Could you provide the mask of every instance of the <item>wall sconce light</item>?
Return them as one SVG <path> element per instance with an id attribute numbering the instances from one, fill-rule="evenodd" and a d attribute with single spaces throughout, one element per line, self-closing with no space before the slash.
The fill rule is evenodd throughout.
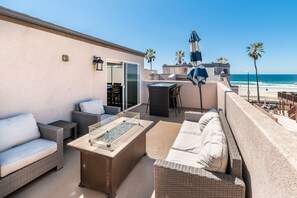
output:
<path id="1" fill-rule="evenodd" d="M 68 55 L 64 55 L 63 53 L 62 58 L 63 63 L 64 62 L 68 62 L 69 60 L 69 56 Z"/>
<path id="2" fill-rule="evenodd" d="M 104 61 L 100 58 L 102 57 L 93 56 L 93 64 L 96 65 L 96 70 L 99 71 L 103 71 L 103 65 Z"/>

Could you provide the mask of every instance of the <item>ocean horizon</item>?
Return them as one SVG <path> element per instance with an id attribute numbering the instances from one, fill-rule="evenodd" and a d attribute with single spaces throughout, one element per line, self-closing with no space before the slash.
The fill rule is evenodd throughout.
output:
<path id="1" fill-rule="evenodd" d="M 278 88 L 293 89 L 297 89 L 297 74 L 258 74 L 259 81 L 259 85 L 260 87 L 269 88 Z M 230 78 L 230 82 L 232 86 L 233 85 L 241 87 L 247 87 L 248 85 L 248 75 L 246 74 L 231 74 Z M 256 75 L 254 74 L 250 74 L 249 77 L 249 83 L 250 87 L 256 87 Z"/>

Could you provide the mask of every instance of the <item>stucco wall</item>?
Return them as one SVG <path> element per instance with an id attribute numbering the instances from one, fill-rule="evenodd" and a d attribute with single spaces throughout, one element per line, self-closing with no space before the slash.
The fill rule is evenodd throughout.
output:
<path id="1" fill-rule="evenodd" d="M 244 161 L 244 179 L 247 189 L 247 197 L 297 197 L 297 136 L 291 133 L 262 113 L 234 92 L 228 92 L 226 98 L 226 110 L 227 118 L 231 127 Z M 221 101 L 221 96 L 217 99 Z M 221 89 L 219 85 L 217 89 Z"/>
<path id="2" fill-rule="evenodd" d="M 106 104 L 106 83 L 107 79 L 106 66 L 106 59 L 118 60 L 139 63 L 143 73 L 143 65 L 144 61 L 143 57 L 99 46 L 68 38 L 51 33 L 0 20 L 0 41 L 1 45 L 0 52 L 0 110 L 0 117 L 5 117 L 26 112 L 32 112 L 38 121 L 45 123 L 61 119 L 70 120 L 72 111 L 75 103 L 91 98 L 102 98 Z M 104 61 L 104 67 L 103 71 L 95 71 L 92 61 L 93 55 L 101 56 Z M 68 54 L 70 62 L 61 62 L 62 54 Z"/>
<path id="3" fill-rule="evenodd" d="M 217 85 L 217 96 L 218 98 L 217 103 L 217 107 L 218 109 L 222 109 L 225 113 L 225 108 L 226 94 L 227 92 L 231 92 L 232 90 L 224 85 L 222 82 L 218 82 Z"/>
<path id="4" fill-rule="evenodd" d="M 161 80 L 159 81 L 155 80 L 148 80 L 143 82 L 143 99 L 142 103 L 147 103 L 148 96 L 149 94 L 148 93 L 147 84 L 155 83 L 160 82 L 166 82 L 175 83 L 183 85 L 181 89 L 181 95 L 182 103 L 183 107 L 196 108 L 200 108 L 200 99 L 198 86 L 194 86 L 191 82 L 187 81 L 183 81 Z M 215 82 L 207 82 L 206 84 L 202 86 L 202 92 L 203 108 L 206 109 L 217 108 L 217 83 Z"/>

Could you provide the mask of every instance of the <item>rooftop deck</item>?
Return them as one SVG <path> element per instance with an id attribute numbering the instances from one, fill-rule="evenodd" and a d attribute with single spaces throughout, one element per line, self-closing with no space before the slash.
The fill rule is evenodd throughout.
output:
<path id="1" fill-rule="evenodd" d="M 70 121 L 75 104 L 88 99 L 99 98 L 103 99 L 103 103 L 107 104 L 106 84 L 107 80 L 106 69 L 108 61 L 118 61 L 130 63 L 137 63 L 140 67 L 140 103 L 146 103 L 148 99 L 147 84 L 157 82 L 157 80 L 145 80 L 144 64 L 143 53 L 70 30 L 0 7 L 0 25 L 4 31 L 1 31 L 0 43 L 2 44 L 1 60 L 0 75 L 1 80 L 0 87 L 2 91 L 0 117 L 5 118 L 27 112 L 31 112 L 40 123 L 49 123 L 61 119 Z M 246 187 L 246 197 L 297 197 L 297 137 L 246 101 L 221 82 L 208 80 L 202 88 L 203 98 L 203 108 L 208 109 L 214 108 L 223 109 L 243 159 L 243 177 Z M 151 197 L 154 189 L 153 180 L 153 165 L 156 158 L 165 158 L 168 150 L 173 142 L 181 124 L 184 119 L 184 111 L 175 118 L 175 112 L 170 112 L 169 118 L 150 116 L 144 112 L 147 106 L 143 105 L 132 110 L 141 113 L 141 118 L 154 121 L 155 127 L 151 129 L 154 133 L 148 132 L 146 148 L 148 155 L 143 157 L 117 190 L 117 197 Z M 106 197 L 106 194 L 78 186 L 80 179 L 80 153 L 65 146 L 64 151 L 64 168 L 58 171 L 50 171 L 22 188 L 12 193 L 7 197 L 72 197 L 79 198 Z M 183 85 L 181 92 L 183 107 L 194 108 L 200 104 L 199 88 L 188 81 L 161 80 L 164 82 L 173 82 Z M 96 71 L 92 61 L 94 55 L 101 57 L 105 63 L 103 71 Z M 289 105 L 295 105 L 297 98 L 292 94 L 280 95 Z M 70 57 L 70 61 L 60 60 L 65 54 Z M 16 180 L 12 180 L 11 186 L 16 186 Z M 30 181 L 20 175 L 21 180 Z M 296 117 L 297 113 L 297 106 L 294 111 Z"/>
<path id="2" fill-rule="evenodd" d="M 139 112 L 141 115 L 141 119 L 144 119 L 154 121 L 155 126 L 159 121 L 168 122 L 160 126 L 157 130 L 169 132 L 168 133 L 165 140 L 160 131 L 160 137 L 152 136 L 147 136 L 147 149 L 148 155 L 143 157 L 132 171 L 116 191 L 117 197 L 141 198 L 151 197 L 154 190 L 153 175 L 153 166 L 156 157 L 161 158 L 162 159 L 171 146 L 184 119 L 184 112 L 188 110 L 196 110 L 187 108 L 176 117 L 173 111 L 171 112 L 170 117 L 166 118 L 163 117 L 151 116 L 145 113 L 146 105 L 142 105 L 132 110 L 134 112 Z M 80 152 L 69 148 L 65 145 L 72 139 L 68 139 L 65 143 L 64 152 L 64 167 L 58 171 L 52 170 L 32 182 L 9 195 L 8 197 L 14 197 L 18 198 L 28 197 L 32 198 L 47 197 L 65 197 L 88 198 L 95 198 L 106 197 L 105 193 L 100 192 L 87 188 L 78 187 L 80 180 Z M 158 149 L 158 144 L 162 149 L 168 147 L 167 151 L 161 151 L 164 153 L 156 152 Z M 167 126 L 165 128 L 161 126 Z M 161 139 L 162 141 L 157 141 Z"/>

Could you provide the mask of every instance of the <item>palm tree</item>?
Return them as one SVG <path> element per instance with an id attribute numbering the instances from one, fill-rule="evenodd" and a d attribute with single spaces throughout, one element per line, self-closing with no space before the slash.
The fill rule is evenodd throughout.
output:
<path id="1" fill-rule="evenodd" d="M 156 52 L 152 49 L 147 49 L 145 55 L 145 59 L 146 59 L 149 64 L 150 62 L 150 70 L 152 70 L 152 61 L 154 61 L 156 57 L 155 58 L 155 54 Z"/>
<path id="2" fill-rule="evenodd" d="M 217 58 L 217 61 L 220 63 L 224 64 L 228 63 L 228 59 L 224 57 L 221 57 Z"/>
<path id="3" fill-rule="evenodd" d="M 175 60 L 177 64 L 181 65 L 184 60 L 185 54 L 182 50 L 176 51 L 176 55 L 175 53 L 176 57 Z"/>
<path id="4" fill-rule="evenodd" d="M 265 53 L 263 47 L 263 43 L 257 42 L 259 43 L 250 44 L 250 45 L 246 47 L 246 52 L 247 52 L 249 57 L 250 57 L 254 60 L 254 64 L 256 76 L 257 90 L 257 100 L 259 104 L 260 102 L 259 85 L 258 80 L 258 74 L 256 62 L 260 56 L 260 58 L 262 57 L 261 53 Z"/>

